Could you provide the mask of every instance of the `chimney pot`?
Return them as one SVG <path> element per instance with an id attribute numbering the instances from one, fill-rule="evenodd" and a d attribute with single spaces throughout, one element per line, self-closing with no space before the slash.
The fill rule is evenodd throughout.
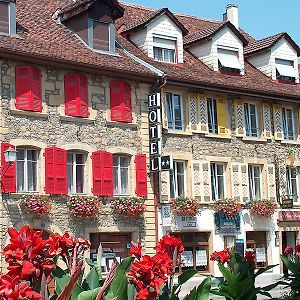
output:
<path id="1" fill-rule="evenodd" d="M 230 21 L 238 30 L 239 28 L 238 11 L 238 5 L 236 4 L 227 4 L 226 8 L 226 12 L 223 15 L 223 21 Z"/>

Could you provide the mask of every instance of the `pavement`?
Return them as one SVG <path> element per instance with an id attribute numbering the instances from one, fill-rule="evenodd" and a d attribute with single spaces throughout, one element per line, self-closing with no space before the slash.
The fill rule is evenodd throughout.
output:
<path id="1" fill-rule="evenodd" d="M 275 275 L 271 273 L 265 273 L 257 277 L 256 282 L 256 286 L 259 287 L 267 286 L 267 285 L 275 283 L 277 281 L 282 279 L 282 275 L 278 275 L 278 274 Z M 194 277 L 190 279 L 187 283 L 184 284 L 181 291 L 179 295 L 182 300 L 186 294 L 187 295 L 192 288 L 199 285 L 205 277 L 201 276 L 194 276 Z M 270 293 L 272 295 L 272 299 L 276 299 L 278 298 L 288 291 L 284 286 L 277 286 L 277 287 L 273 289 Z M 216 296 L 211 295 L 211 300 L 223 300 L 226 298 L 222 297 Z M 258 295 L 257 300 L 262 300 L 271 299 L 265 296 L 259 295 Z"/>

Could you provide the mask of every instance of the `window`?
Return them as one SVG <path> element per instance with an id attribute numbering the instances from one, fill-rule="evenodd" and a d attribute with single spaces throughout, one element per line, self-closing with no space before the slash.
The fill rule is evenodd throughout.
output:
<path id="1" fill-rule="evenodd" d="M 220 199 L 224 199 L 225 197 L 225 180 L 224 176 L 225 172 L 225 165 L 223 164 L 215 163 L 211 163 L 211 182 L 212 196 L 212 200 L 216 201 Z"/>
<path id="2" fill-rule="evenodd" d="M 207 100 L 208 118 L 208 122 L 209 132 L 215 134 L 219 133 L 218 132 L 218 128 L 217 111 L 217 102 L 215 99 L 209 98 Z"/>
<path id="3" fill-rule="evenodd" d="M 218 48 L 218 62 L 219 70 L 227 72 L 235 73 L 240 74 L 242 68 L 241 64 L 239 60 L 238 54 L 238 50 L 231 50 L 220 48 Z"/>
<path id="4" fill-rule="evenodd" d="M 259 135 L 258 124 L 257 113 L 257 109 L 255 104 L 245 103 L 244 106 L 245 114 L 246 132 L 246 136 L 253 137 L 258 137 Z"/>
<path id="5" fill-rule="evenodd" d="M 298 197 L 298 183 L 297 168 L 293 167 L 287 167 L 286 170 L 286 183 L 287 183 L 286 187 L 286 191 L 287 195 L 289 198 L 293 198 L 293 201 L 296 202 Z"/>
<path id="6" fill-rule="evenodd" d="M 186 196 L 186 192 L 185 187 L 186 177 L 185 170 L 186 166 L 185 162 L 181 161 L 174 161 L 173 165 L 173 169 L 170 173 L 170 190 L 171 198 L 174 198 L 180 196 Z"/>
<path id="7" fill-rule="evenodd" d="M 68 189 L 68 193 L 71 194 L 83 194 L 84 192 L 85 187 L 84 185 L 85 171 L 86 155 L 81 153 L 77 153 L 69 152 L 67 155 L 67 169 Z"/>
<path id="8" fill-rule="evenodd" d="M 296 71 L 294 67 L 294 62 L 289 60 L 279 59 L 275 59 L 276 69 L 276 78 L 278 78 L 280 80 L 295 82 L 297 76 Z"/>
<path id="9" fill-rule="evenodd" d="M 17 192 L 36 192 L 37 190 L 37 174 L 38 154 L 38 150 L 30 149 L 17 148 Z"/>
<path id="10" fill-rule="evenodd" d="M 283 127 L 284 137 L 285 140 L 294 140 L 295 136 L 294 123 L 294 114 L 293 109 L 287 108 L 282 108 Z"/>
<path id="11" fill-rule="evenodd" d="M 92 20 L 93 24 L 93 49 L 95 49 L 105 51 L 110 51 L 110 25 L 111 24 L 98 21 Z"/>
<path id="12" fill-rule="evenodd" d="M 181 95 L 172 93 L 166 93 L 167 105 L 167 113 L 168 125 L 168 129 L 183 130 L 183 109 L 182 104 Z"/>
<path id="13" fill-rule="evenodd" d="M 262 195 L 261 194 L 261 166 L 257 165 L 250 165 L 248 166 L 249 186 L 249 190 L 250 200 L 260 200 Z"/>
<path id="14" fill-rule="evenodd" d="M 0 33 L 12 34 L 16 34 L 16 7 L 14 2 L 12 1 L 5 1 L 1 0 L 0 3 Z"/>
<path id="15" fill-rule="evenodd" d="M 126 156 L 122 156 L 116 155 L 117 156 L 113 156 L 113 165 L 114 185 L 114 195 L 128 195 L 130 194 L 129 189 L 129 172 L 130 158 Z"/>
<path id="16" fill-rule="evenodd" d="M 165 39 L 154 37 L 153 40 L 153 48 L 154 60 L 159 61 L 173 63 L 177 62 L 176 61 L 176 42 L 175 40 Z"/>

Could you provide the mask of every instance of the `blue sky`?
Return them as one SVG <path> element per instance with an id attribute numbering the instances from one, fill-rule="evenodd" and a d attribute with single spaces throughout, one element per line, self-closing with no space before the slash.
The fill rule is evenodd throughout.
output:
<path id="1" fill-rule="evenodd" d="M 288 32 L 297 44 L 300 45 L 300 28 L 299 24 L 300 20 L 300 0 L 287 0 L 283 1 L 275 0 L 235 0 L 231 2 L 228 0 L 184 0 L 125 0 L 125 1 L 149 7 L 156 8 L 168 7 L 171 11 L 198 16 L 210 19 L 222 19 L 222 16 L 225 11 L 226 4 L 231 3 L 239 4 L 239 23 L 242 28 L 253 36 L 258 39 L 280 32 Z"/>

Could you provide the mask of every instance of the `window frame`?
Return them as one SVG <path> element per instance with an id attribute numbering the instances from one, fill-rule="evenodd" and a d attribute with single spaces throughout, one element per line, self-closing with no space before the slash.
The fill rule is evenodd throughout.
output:
<path id="1" fill-rule="evenodd" d="M 170 194 L 171 198 L 175 198 L 180 196 L 185 197 L 186 197 L 187 193 L 187 175 L 186 171 L 187 167 L 187 162 L 183 160 L 174 160 L 173 163 L 173 168 L 174 169 L 170 170 Z M 178 190 L 178 165 L 176 164 L 183 164 L 183 173 L 179 175 L 182 176 L 183 176 L 183 195 L 179 195 Z"/>
<path id="2" fill-rule="evenodd" d="M 221 162 L 211 162 L 210 165 L 211 179 L 210 177 L 211 183 L 211 187 L 212 199 L 213 201 L 224 200 L 226 197 L 226 164 Z M 220 178 L 220 176 L 223 180 L 223 198 L 220 198 L 219 195 L 219 183 L 218 178 Z M 218 175 L 218 166 L 221 166 L 223 171 L 222 175 Z"/>
<path id="3" fill-rule="evenodd" d="M 295 116 L 294 109 L 291 107 L 282 107 L 282 118 L 283 134 L 284 140 L 290 140 L 294 141 L 296 137 L 295 122 Z M 293 135 L 291 139 L 289 135 L 289 130 L 287 126 L 288 124 L 287 114 L 287 110 L 290 110 L 291 112 L 292 130 Z M 287 132 L 287 136 L 286 134 Z"/>
<path id="4" fill-rule="evenodd" d="M 244 103 L 245 121 L 245 126 L 246 136 L 249 137 L 259 138 L 260 136 L 259 120 L 258 113 L 258 107 L 257 103 L 247 102 Z M 251 116 L 252 116 L 250 107 L 253 106 L 255 109 L 255 122 L 256 127 L 253 127 L 252 120 Z M 256 128 L 256 133 L 251 130 L 255 128 Z M 249 127 L 247 127 L 247 123 L 248 123 Z"/>
<path id="5" fill-rule="evenodd" d="M 180 131 L 181 132 L 185 131 L 185 126 L 184 122 L 185 120 L 184 115 L 184 111 L 183 107 L 184 103 L 182 98 L 182 93 L 174 92 L 166 92 L 166 108 L 167 122 L 167 126 L 168 130 Z M 174 95 L 179 96 L 181 120 L 181 128 L 176 128 L 175 115 L 174 102 L 173 97 Z M 171 107 L 172 111 L 169 110 L 169 100 L 171 99 Z M 170 121 L 168 116 L 172 117 L 171 123 Z M 169 126 L 170 123 L 173 125 L 171 129 Z M 171 98 L 168 97 L 170 97 L 171 94 Z M 170 113 L 171 111 L 171 115 Z"/>
<path id="6" fill-rule="evenodd" d="M 113 192 L 114 196 L 129 196 L 131 195 L 131 191 L 130 172 L 131 162 L 132 158 L 128 155 L 124 154 L 113 154 L 113 171 L 114 188 Z M 121 189 L 122 185 L 122 181 L 121 176 L 122 178 L 121 172 L 121 168 L 124 168 L 125 170 L 125 167 L 121 167 L 120 160 L 121 158 L 125 158 L 128 160 L 127 175 L 127 191 L 126 193 L 122 193 Z M 118 164 L 115 166 L 114 161 L 115 158 L 119 159 L 118 160 Z M 116 182 L 115 173 L 115 167 L 116 167 L 117 167 L 117 180 Z M 115 183 L 117 182 L 118 190 L 116 194 L 115 187 Z"/>
<path id="7" fill-rule="evenodd" d="M 242 70 L 242 66 L 239 59 L 239 49 L 220 45 L 217 48 L 217 60 L 218 68 L 219 72 L 226 74 L 237 75 L 241 75 Z M 223 66 L 220 60 L 219 52 L 221 54 L 222 50 L 224 52 L 229 52 L 227 53 L 228 57 L 230 55 L 237 57 L 238 61 L 240 65 L 240 68 L 229 67 L 227 66 Z"/>
<path id="8" fill-rule="evenodd" d="M 248 175 L 249 193 L 249 197 L 250 201 L 259 200 L 261 200 L 263 195 L 262 184 L 262 175 L 263 167 L 262 165 L 254 164 L 249 164 L 248 167 Z M 258 167 L 259 169 L 259 196 L 257 199 L 256 195 L 257 193 L 255 183 L 255 179 L 257 179 L 257 177 L 255 175 L 255 169 L 253 169 Z"/>
<path id="9" fill-rule="evenodd" d="M 279 82 L 296 83 L 296 74 L 295 65 L 294 61 L 289 59 L 275 58 L 275 64 L 276 78 Z M 294 69 L 295 76 L 294 77 L 292 76 L 281 75 L 277 67 L 277 66 L 284 65 L 288 65 L 289 62 L 290 66 Z"/>
<path id="10" fill-rule="evenodd" d="M 297 170 L 297 167 L 290 166 L 286 166 L 286 191 L 287 195 L 290 199 L 291 196 L 293 200 L 293 202 L 298 202 L 299 186 L 298 187 L 299 181 Z M 296 193 L 293 193 L 294 186 L 296 189 Z M 295 169 L 295 173 L 293 175 L 293 169 Z M 293 186 L 293 181 L 295 181 L 294 184 Z"/>
<path id="11" fill-rule="evenodd" d="M 219 133 L 218 126 L 218 110 L 217 99 L 211 97 L 207 97 L 206 99 L 207 105 L 207 119 L 208 129 L 209 133 L 213 134 L 217 134 Z M 210 111 L 210 108 L 214 109 L 213 113 L 211 115 Z M 210 117 L 212 117 L 212 121 L 210 123 Z M 210 103 L 212 104 L 209 104 Z"/>
<path id="12" fill-rule="evenodd" d="M 152 49 L 153 53 L 153 59 L 158 62 L 170 63 L 171 64 L 176 64 L 178 59 L 177 58 L 177 38 L 175 37 L 163 36 L 157 35 L 153 35 L 153 45 Z M 168 51 L 172 51 L 172 55 L 173 61 L 169 61 L 164 59 L 168 56 L 166 56 L 165 50 Z M 162 60 L 160 60 L 155 57 L 155 50 L 160 50 L 161 52 L 161 56 Z M 168 41 L 174 42 L 174 48 L 173 46 L 169 46 L 169 47 L 163 44 L 163 40 Z M 161 40 L 162 44 L 154 40 L 157 39 Z"/>
<path id="13" fill-rule="evenodd" d="M 67 186 L 68 194 L 73 195 L 85 195 L 87 190 L 86 187 L 86 177 L 85 179 L 86 173 L 87 155 L 86 153 L 73 151 L 71 150 L 72 151 L 67 151 Z M 83 190 L 81 193 L 76 191 L 77 187 L 76 181 L 77 177 L 77 166 L 79 165 L 83 166 L 82 185 L 83 186 L 82 190 Z M 71 191 L 69 191 L 69 177 L 68 168 L 70 164 L 68 161 L 68 156 L 71 155 L 72 155 L 72 181 L 72 186 L 73 190 Z M 77 164 L 76 157 L 77 154 L 82 155 L 83 155 L 84 161 L 84 163 L 82 164 Z M 75 188 L 75 192 L 74 190 Z"/>
<path id="14" fill-rule="evenodd" d="M 23 178 L 23 183 L 24 187 L 26 187 L 23 191 L 19 190 L 18 185 L 18 162 L 18 158 L 17 157 L 16 164 L 16 192 L 19 193 L 35 193 L 39 192 L 39 169 L 40 161 L 39 163 L 40 157 L 40 150 L 36 148 L 26 147 L 19 146 L 21 147 L 16 147 L 16 151 L 21 150 L 25 152 L 24 158 L 25 159 L 21 161 L 24 163 Z M 28 151 L 35 151 L 36 153 L 36 161 L 31 160 L 33 161 L 31 162 L 35 162 L 36 173 L 35 186 L 35 190 L 30 191 L 29 189 L 28 176 Z"/>
<path id="15" fill-rule="evenodd" d="M 16 22 L 17 24 L 16 17 L 16 4 L 12 1 L 3 1 L 1 2 L 7 3 L 8 7 L 8 32 L 0 32 L 0 35 L 16 35 Z"/>

